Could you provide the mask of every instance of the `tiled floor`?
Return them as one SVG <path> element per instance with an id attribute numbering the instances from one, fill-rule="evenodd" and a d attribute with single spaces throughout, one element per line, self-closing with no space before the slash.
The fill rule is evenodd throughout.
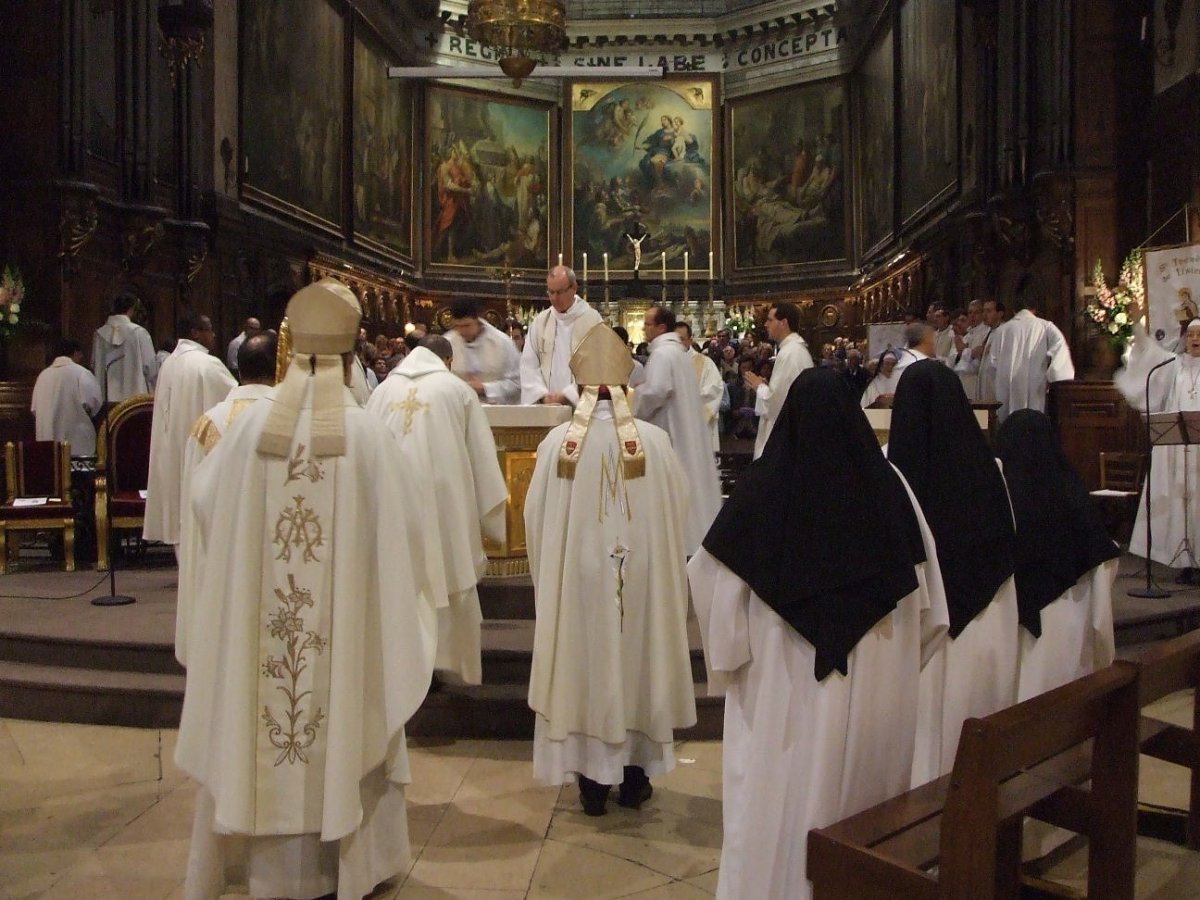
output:
<path id="1" fill-rule="evenodd" d="M 677 749 L 680 767 L 656 784 L 654 797 L 637 813 L 611 804 L 607 817 L 590 820 L 579 811 L 576 788 L 548 789 L 532 783 L 529 742 L 422 742 L 413 742 L 408 814 L 415 861 L 408 872 L 380 888 L 374 898 L 583 898 L 636 897 L 648 900 L 702 898 L 715 892 L 721 839 L 720 796 L 721 743 L 682 743 Z M 176 732 L 43 723 L 0 719 L 0 897 L 110 900 L 163 900 L 181 897 L 195 788 L 171 763 Z M 1191 900 L 1200 895 L 1200 855 L 1145 838 L 1139 842 L 1138 898 Z M 1182 806 L 1189 787 L 1185 771 L 1143 757 L 1141 793 L 1144 802 Z M 1086 855 L 1081 850 L 1065 859 L 1049 876 L 1082 887 L 1086 884 Z M 1191 720 L 1191 695 L 1187 692 L 1164 699 L 1155 708 L 1156 715 L 1184 724 Z"/>

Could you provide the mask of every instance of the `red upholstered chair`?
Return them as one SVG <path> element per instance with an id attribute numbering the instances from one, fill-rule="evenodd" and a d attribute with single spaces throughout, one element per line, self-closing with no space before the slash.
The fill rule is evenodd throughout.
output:
<path id="1" fill-rule="evenodd" d="M 59 530 L 63 532 L 65 564 L 66 571 L 75 571 L 74 545 L 75 529 L 75 514 L 70 497 L 70 448 L 68 443 L 48 441 L 33 441 L 16 443 L 8 442 L 5 448 L 6 470 L 6 499 L 0 510 L 0 574 L 6 573 L 9 553 L 8 532 Z M 46 502 L 35 505 L 22 505 L 19 500 L 42 498 Z"/>
<path id="2" fill-rule="evenodd" d="M 128 398 L 112 407 L 98 432 L 97 446 L 95 509 L 98 551 L 97 570 L 107 570 L 110 563 L 110 541 L 117 530 L 142 529 L 146 504 L 139 493 L 147 488 L 153 397 L 149 394 L 139 394 Z"/>

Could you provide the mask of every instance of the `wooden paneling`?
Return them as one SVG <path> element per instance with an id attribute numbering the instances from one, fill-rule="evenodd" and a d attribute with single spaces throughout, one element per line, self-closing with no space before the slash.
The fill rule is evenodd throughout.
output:
<path id="1" fill-rule="evenodd" d="M 1059 437 L 1064 452 L 1081 476 L 1089 491 L 1100 488 L 1099 455 L 1102 451 L 1145 452 L 1144 428 L 1140 415 L 1129 406 L 1110 382 L 1061 382 L 1052 385 L 1050 404 L 1052 417 L 1056 423 Z"/>

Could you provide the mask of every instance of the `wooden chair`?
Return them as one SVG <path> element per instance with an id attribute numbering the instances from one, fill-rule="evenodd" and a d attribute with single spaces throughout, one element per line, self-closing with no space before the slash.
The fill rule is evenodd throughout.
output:
<path id="1" fill-rule="evenodd" d="M 1142 714 L 1139 724 L 1140 753 L 1190 769 L 1191 777 L 1188 809 L 1155 814 L 1145 810 L 1140 815 L 1139 828 L 1145 825 L 1144 833 L 1173 840 L 1192 849 L 1200 849 L 1200 704 L 1193 695 L 1193 719 L 1191 729 L 1161 721 Z M 1136 661 L 1141 671 L 1139 682 L 1139 704 L 1143 707 L 1174 692 L 1186 689 L 1200 690 L 1200 629 L 1155 647 Z"/>
<path id="2" fill-rule="evenodd" d="M 1134 887 L 1138 761 L 1138 670 L 1132 663 L 1120 663 L 982 719 L 969 719 L 964 725 L 951 774 L 828 827 L 811 830 L 808 836 L 807 873 L 814 886 L 814 900 L 956 900 L 1018 897 L 1021 887 L 1022 825 L 1027 814 L 1089 837 L 1088 897 L 1094 900 L 1132 900 Z"/>
<path id="3" fill-rule="evenodd" d="M 1102 451 L 1099 455 L 1100 467 L 1100 490 L 1091 492 L 1099 506 L 1100 511 L 1110 536 L 1122 547 L 1128 546 L 1135 521 L 1144 476 L 1145 456 L 1140 453 Z"/>
<path id="4" fill-rule="evenodd" d="M 110 545 L 116 532 L 123 529 L 141 529 L 144 523 L 145 501 L 139 493 L 147 488 L 153 397 L 149 394 L 131 396 L 112 407 L 98 431 L 97 447 L 95 509 L 98 551 L 97 570 L 108 570 L 110 563 Z"/>
<path id="5" fill-rule="evenodd" d="M 0 510 L 0 574 L 6 573 L 10 547 L 7 537 L 10 532 L 60 530 L 63 534 L 65 571 L 75 571 L 74 541 L 75 537 L 75 513 L 70 497 L 70 447 L 68 443 L 49 441 L 23 441 L 16 444 L 8 442 L 5 447 L 6 477 L 6 499 Z M 17 501 L 40 497 L 46 501 L 37 505 L 22 505 Z"/>

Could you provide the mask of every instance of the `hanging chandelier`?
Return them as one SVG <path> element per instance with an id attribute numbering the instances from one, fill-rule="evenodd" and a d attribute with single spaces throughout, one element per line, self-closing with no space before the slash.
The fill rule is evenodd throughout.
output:
<path id="1" fill-rule="evenodd" d="M 565 18 L 566 14 L 564 0 L 470 0 L 465 26 L 467 34 L 473 39 L 495 51 L 502 71 L 519 87 L 521 80 L 529 75 L 538 63 L 554 59 L 566 46 Z"/>

